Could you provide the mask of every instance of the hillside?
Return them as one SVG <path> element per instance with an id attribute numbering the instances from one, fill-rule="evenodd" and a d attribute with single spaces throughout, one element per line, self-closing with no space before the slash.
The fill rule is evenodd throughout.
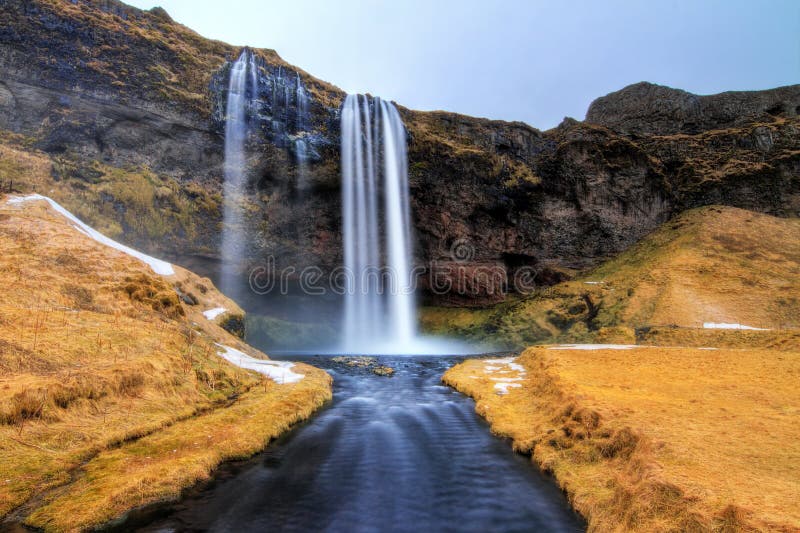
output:
<path id="1" fill-rule="evenodd" d="M 779 218 L 729 207 L 712 206 L 688 211 L 668 222 L 625 252 L 575 279 L 540 290 L 534 296 L 503 304 L 491 310 L 470 311 L 429 308 L 422 317 L 429 330 L 450 331 L 478 340 L 487 338 L 514 346 L 545 342 L 655 342 L 659 344 L 722 345 L 740 342 L 765 346 L 800 345 L 800 219 Z M 771 331 L 732 331 L 704 328 L 708 324 L 738 324 Z"/>
<path id="2" fill-rule="evenodd" d="M 223 460 L 249 456 L 323 404 L 331 396 L 329 375 L 307 365 L 272 362 L 229 332 L 240 333 L 243 312 L 236 304 L 217 291 L 211 282 L 186 270 L 121 247 L 57 210 L 61 207 L 39 197 L 0 196 L 0 394 L 0 498 L 0 518 L 47 530 L 73 530 L 101 525 L 140 505 L 177 497 L 182 489 L 204 478 Z M 228 363 L 223 356 L 239 365 L 253 359 L 262 373 L 247 371 Z"/>
<path id="3" fill-rule="evenodd" d="M 800 528 L 800 509 L 797 505 L 800 474 L 800 427 L 796 422 L 800 407 L 797 379 L 800 374 L 800 351 L 737 350 L 616 346 L 532 347 L 514 360 L 470 360 L 450 369 L 442 380 L 476 399 L 476 411 L 488 420 L 494 433 L 512 439 L 515 450 L 531 454 L 534 461 L 553 474 L 575 508 L 588 520 L 589 531 L 605 532 L 618 531 L 664 532 L 671 531 L 757 531 L 794 532 Z"/>
<path id="4" fill-rule="evenodd" d="M 539 279 L 551 285 L 613 257 L 683 210 L 716 203 L 782 216 L 796 216 L 800 207 L 800 138 L 797 134 L 800 85 L 765 91 L 701 96 L 642 82 L 596 100 L 583 122 L 569 118 L 552 130 L 540 131 L 530 125 L 470 117 L 448 112 L 419 112 L 399 107 L 407 129 L 416 264 L 453 262 L 453 244 L 467 242 L 473 249 L 468 265 L 502 267 L 512 276 L 519 267 L 534 266 L 544 274 Z M 62 199 L 71 210 L 82 209 L 127 244 L 196 268 L 213 277 L 220 268 L 223 138 L 228 71 L 242 48 L 206 39 L 172 20 L 164 10 L 141 11 L 114 0 L 9 0 L 0 4 L 0 17 L 9 22 L 0 33 L 0 145 L 43 160 L 43 187 L 65 190 Z M 255 50 L 259 69 L 257 96 L 249 112 L 247 209 L 244 223 L 248 236 L 242 270 L 275 256 L 278 268 L 316 266 L 327 272 L 342 264 L 338 112 L 344 92 L 283 61 L 274 50 Z M 483 307 L 503 301 L 504 295 L 481 289 L 477 293 L 440 295 L 423 287 L 423 298 L 436 305 Z M 31 192 L 31 185 L 12 169 L 0 169 L 0 186 L 15 192 Z M 298 86 L 308 95 L 307 110 L 298 107 Z M 300 140 L 307 148 L 305 157 L 297 154 Z"/>

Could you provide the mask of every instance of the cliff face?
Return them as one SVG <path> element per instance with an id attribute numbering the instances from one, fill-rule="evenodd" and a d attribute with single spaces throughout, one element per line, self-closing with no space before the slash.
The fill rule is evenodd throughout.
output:
<path id="1" fill-rule="evenodd" d="M 797 113 L 800 85 L 755 93 L 729 93 L 706 97 L 648 84 L 638 84 L 596 100 L 583 123 L 570 119 L 546 133 L 524 124 L 493 121 L 442 112 L 424 113 L 400 108 L 408 132 L 409 164 L 417 263 L 452 262 L 455 246 L 467 246 L 458 264 L 467 268 L 502 267 L 512 276 L 521 265 L 537 267 L 539 283 L 552 283 L 625 249 L 679 210 L 714 202 L 784 215 L 800 214 L 800 123 Z M 0 3 L 0 17 L 7 22 L 0 30 L 0 125 L 6 145 L 50 162 L 49 178 L 40 180 L 63 202 L 97 226 L 116 229 L 114 237 L 213 274 L 219 251 L 224 119 L 228 71 L 241 49 L 203 38 L 172 21 L 163 10 L 144 12 L 112 0 L 5 0 Z M 255 265 L 274 255 L 279 267 L 317 265 L 327 271 L 341 264 L 338 114 L 343 92 L 283 62 L 272 50 L 255 50 L 259 67 L 257 103 L 249 111 L 248 163 L 250 176 L 246 224 L 249 262 Z M 433 297 L 433 301 L 458 305 L 484 305 L 504 298 L 483 285 L 468 293 Z M 19 191 L 34 187 L 11 168 L 0 174 L 0 183 Z M 141 224 L 154 216 L 159 224 Z"/>
<path id="2" fill-rule="evenodd" d="M 601 125 L 616 131 L 633 135 L 649 135 L 696 134 L 704 131 L 744 125 L 768 116 L 797 116 L 800 111 L 800 86 L 790 86 L 761 91 L 751 91 L 727 92 L 715 95 L 701 96 L 677 89 L 641 82 L 597 99 L 591 105 L 587 113 L 586 122 Z"/>

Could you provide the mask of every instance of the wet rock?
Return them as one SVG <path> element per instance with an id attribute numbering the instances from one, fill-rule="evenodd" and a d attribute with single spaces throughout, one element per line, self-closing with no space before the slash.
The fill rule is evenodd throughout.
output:
<path id="1" fill-rule="evenodd" d="M 331 359 L 332 362 L 353 368 L 356 368 L 371 372 L 376 375 L 388 377 L 392 376 L 394 373 L 394 369 L 390 367 L 379 364 L 378 359 L 374 357 L 362 356 L 336 356 Z"/>

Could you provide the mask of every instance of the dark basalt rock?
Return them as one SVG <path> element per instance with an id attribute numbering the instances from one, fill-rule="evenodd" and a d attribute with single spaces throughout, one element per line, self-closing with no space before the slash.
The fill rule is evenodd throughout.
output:
<path id="1" fill-rule="evenodd" d="M 679 133 L 696 134 L 704 131 L 742 125 L 771 116 L 796 117 L 800 108 L 800 85 L 790 86 L 761 91 L 735 91 L 706 96 L 697 95 L 681 90 L 644 82 L 640 82 L 595 100 L 590 106 L 586 116 L 586 122 L 605 126 L 615 131 L 631 135 L 671 135 Z"/>

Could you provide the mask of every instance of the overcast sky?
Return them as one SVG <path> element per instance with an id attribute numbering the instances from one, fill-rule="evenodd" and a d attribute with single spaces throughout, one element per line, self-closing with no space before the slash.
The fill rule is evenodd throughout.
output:
<path id="1" fill-rule="evenodd" d="M 137 7 L 163 6 L 174 19 L 208 37 L 239 45 L 275 49 L 285 60 L 349 92 L 369 92 L 421 111 L 439 109 L 498 119 L 521 120 L 541 129 L 553 128 L 565 115 L 582 119 L 592 99 L 644 79 L 705 95 L 728 90 L 762 89 L 800 82 L 800 0 L 661 0 L 564 1 L 438 0 L 240 0 L 214 1 L 192 0 L 127 0 Z"/>

